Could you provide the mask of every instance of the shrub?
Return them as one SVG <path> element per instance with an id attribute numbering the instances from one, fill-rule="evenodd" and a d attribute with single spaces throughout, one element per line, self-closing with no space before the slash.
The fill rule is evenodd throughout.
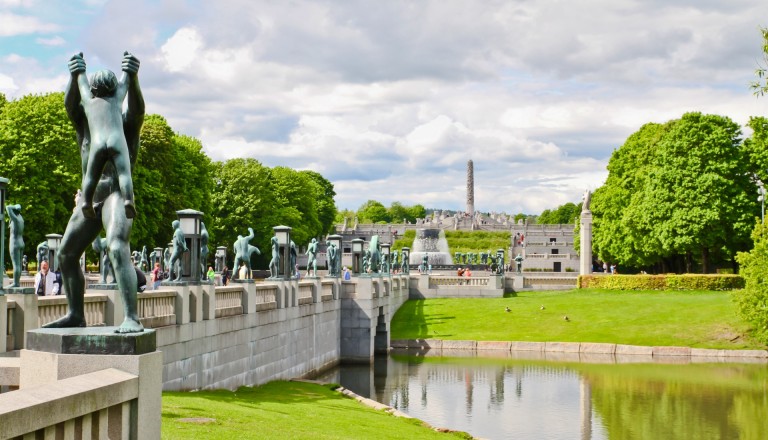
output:
<path id="1" fill-rule="evenodd" d="M 745 280 L 745 288 L 739 292 L 734 292 L 733 297 L 737 307 L 737 313 L 746 321 L 753 325 L 756 339 L 768 344 L 768 240 L 766 240 L 766 228 L 764 224 L 758 223 L 752 234 L 754 248 L 749 252 L 742 252 L 737 255 L 737 261 L 741 266 L 741 272 Z"/>
<path id="2" fill-rule="evenodd" d="M 664 275 L 580 275 L 578 284 L 579 288 L 598 288 L 618 290 L 727 290 L 740 289 L 744 287 L 744 278 L 738 275 L 720 274 L 705 275 L 691 274 L 680 275 L 674 274 Z"/>

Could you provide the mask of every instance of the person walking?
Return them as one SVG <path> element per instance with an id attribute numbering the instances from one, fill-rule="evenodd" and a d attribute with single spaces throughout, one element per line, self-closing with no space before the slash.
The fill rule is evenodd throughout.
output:
<path id="1" fill-rule="evenodd" d="M 35 276 L 35 282 L 34 287 L 35 291 L 38 296 L 47 296 L 58 295 L 60 292 L 60 284 L 57 280 L 57 275 L 49 270 L 49 265 L 47 260 L 43 260 L 40 265 L 40 269 Z"/>

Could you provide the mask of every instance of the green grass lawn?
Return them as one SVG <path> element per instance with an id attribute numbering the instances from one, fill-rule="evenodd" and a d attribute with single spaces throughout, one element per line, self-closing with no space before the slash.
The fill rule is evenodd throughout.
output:
<path id="1" fill-rule="evenodd" d="M 429 338 L 453 340 L 585 342 L 599 342 L 651 346 L 687 346 L 699 348 L 730 349 L 763 349 L 767 348 L 749 337 L 749 326 L 738 318 L 729 293 L 710 291 L 614 291 L 591 289 L 582 290 L 522 292 L 508 298 L 491 298 L 410 300 L 401 307 L 392 320 L 391 339 L 410 339 Z"/>
<path id="2" fill-rule="evenodd" d="M 462 433 L 439 433 L 425 426 L 419 420 L 399 418 L 382 411 L 372 409 L 331 389 L 333 387 L 297 382 L 276 381 L 257 387 L 243 387 L 234 392 L 223 390 L 191 392 L 164 392 L 162 403 L 162 439 L 363 439 L 433 439 L 470 438 Z M 214 422 L 198 421 L 182 421 L 189 419 L 214 419 Z"/>

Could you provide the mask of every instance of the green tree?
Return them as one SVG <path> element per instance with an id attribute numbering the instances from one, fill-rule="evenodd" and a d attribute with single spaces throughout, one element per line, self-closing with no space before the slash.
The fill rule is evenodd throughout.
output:
<path id="1" fill-rule="evenodd" d="M 138 209 L 131 236 L 132 247 L 137 248 L 144 245 L 164 247 L 170 240 L 172 234 L 171 223 L 177 218 L 176 211 L 183 209 L 195 209 L 205 213 L 204 220 L 213 241 L 215 237 L 210 230 L 214 219 L 211 213 L 211 194 L 214 184 L 211 161 L 205 153 L 199 140 L 185 135 L 175 134 L 165 119 L 159 115 L 148 115 L 145 119 L 141 135 L 141 146 L 136 168 L 134 172 L 134 185 Z"/>
<path id="2" fill-rule="evenodd" d="M 425 218 L 427 214 L 424 206 L 420 204 L 417 204 L 409 207 L 410 215 L 408 218 L 409 222 L 413 223 L 416 219 L 421 218 Z"/>
<path id="3" fill-rule="evenodd" d="M 768 93 L 768 28 L 761 27 L 760 30 L 763 41 L 762 49 L 763 53 L 763 63 L 758 62 L 758 65 L 755 71 L 755 74 L 758 79 L 750 83 L 750 88 L 755 96 L 762 96 L 766 93 Z"/>
<path id="4" fill-rule="evenodd" d="M 573 224 L 580 214 L 581 208 L 581 204 L 576 204 L 569 202 L 553 210 L 545 210 L 538 216 L 537 221 L 538 224 Z"/>
<path id="5" fill-rule="evenodd" d="M 0 163 L 0 175 L 9 179 L 8 202 L 21 204 L 25 225 L 26 254 L 33 256 L 36 245 L 45 239 L 45 233 L 63 233 L 74 207 L 74 196 L 81 183 L 81 167 L 80 154 L 75 135 L 63 105 L 63 93 L 50 93 L 42 95 L 29 95 L 7 102 L 3 96 L 0 100 L 0 157 L 4 158 Z"/>
<path id="6" fill-rule="evenodd" d="M 308 175 L 287 167 L 274 167 L 271 171 L 273 189 L 276 202 L 276 215 L 279 223 L 292 227 L 291 238 L 299 247 L 305 245 L 314 237 L 318 237 L 323 233 L 315 203 L 316 183 Z"/>
<path id="7" fill-rule="evenodd" d="M 758 221 L 751 236 L 755 245 L 751 251 L 738 253 L 737 259 L 740 265 L 740 272 L 745 281 L 745 288 L 733 293 L 739 315 L 753 326 L 754 336 L 763 343 L 768 344 L 768 228 Z"/>
<path id="8" fill-rule="evenodd" d="M 748 126 L 753 132 L 750 138 L 745 139 L 743 146 L 751 172 L 764 182 L 768 182 L 768 118 L 764 117 L 750 117 Z"/>
<path id="9" fill-rule="evenodd" d="M 280 224 L 278 214 L 279 206 L 274 194 L 272 184 L 272 172 L 255 159 L 233 159 L 214 164 L 215 185 L 211 197 L 212 214 L 217 221 L 208 229 L 217 236 L 217 245 L 226 246 L 231 260 L 232 246 L 238 235 L 247 235 L 249 226 L 254 229 L 255 237 L 252 243 L 260 248 L 262 256 L 258 258 L 256 263 L 258 267 L 266 268 L 270 251 L 269 242 L 274 233 L 272 228 Z"/>
<path id="10" fill-rule="evenodd" d="M 650 123 L 644 125 L 635 133 L 630 136 L 621 147 L 614 151 L 608 163 L 608 176 L 604 185 L 597 189 L 592 196 L 590 208 L 593 214 L 593 250 L 601 261 L 618 261 L 625 265 L 640 267 L 651 265 L 659 261 L 661 257 L 660 248 L 651 230 L 652 225 L 643 221 L 644 214 L 641 210 L 629 208 L 638 206 L 642 200 L 641 190 L 645 186 L 647 173 L 652 166 L 652 160 L 657 150 L 657 145 L 673 123 L 663 124 Z"/>
<path id="11" fill-rule="evenodd" d="M 336 194 L 334 188 L 333 184 L 317 172 L 305 170 L 300 172 L 312 180 L 316 184 L 314 196 L 317 215 L 321 225 L 321 233 L 327 233 L 331 231 L 334 225 L 334 221 L 336 217 L 336 208 L 334 198 Z"/>
<path id="12" fill-rule="evenodd" d="M 177 218 L 174 211 L 170 204 L 174 196 L 168 192 L 174 163 L 173 131 L 164 118 L 158 115 L 146 115 L 140 137 L 140 147 L 136 167 L 133 172 L 133 178 L 137 208 L 138 207 L 131 234 L 131 245 L 133 249 L 145 245 L 149 247 L 165 247 L 172 235 L 171 222 Z"/>
<path id="13" fill-rule="evenodd" d="M 733 256 L 747 245 L 754 212 L 750 198 L 755 192 L 749 176 L 744 172 L 747 168 L 740 146 L 740 127 L 727 117 L 697 113 L 686 113 L 665 135 L 659 146 L 657 162 L 647 177 L 644 193 L 646 197 L 640 207 L 648 216 L 664 253 L 684 255 L 687 273 L 693 270 L 693 255 L 699 255 L 703 273 L 709 272 L 711 257 L 718 256 L 723 260 Z"/>
<path id="14" fill-rule="evenodd" d="M 357 212 L 358 219 L 360 223 L 388 223 L 391 219 L 387 210 L 383 204 L 374 200 L 369 200 L 362 205 L 361 205 Z"/>

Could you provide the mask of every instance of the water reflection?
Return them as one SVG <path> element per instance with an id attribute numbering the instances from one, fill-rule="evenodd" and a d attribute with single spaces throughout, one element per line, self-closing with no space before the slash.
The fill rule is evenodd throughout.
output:
<path id="1" fill-rule="evenodd" d="M 499 358 L 424 356 L 398 354 L 377 358 L 373 366 L 345 366 L 322 379 L 338 382 L 359 394 L 389 405 L 436 426 L 466 431 L 483 438 L 546 439 L 768 439 L 768 368 L 765 363 L 751 364 L 715 363 L 688 364 L 679 359 L 673 364 L 649 363 L 615 363 L 601 364 Z"/>

